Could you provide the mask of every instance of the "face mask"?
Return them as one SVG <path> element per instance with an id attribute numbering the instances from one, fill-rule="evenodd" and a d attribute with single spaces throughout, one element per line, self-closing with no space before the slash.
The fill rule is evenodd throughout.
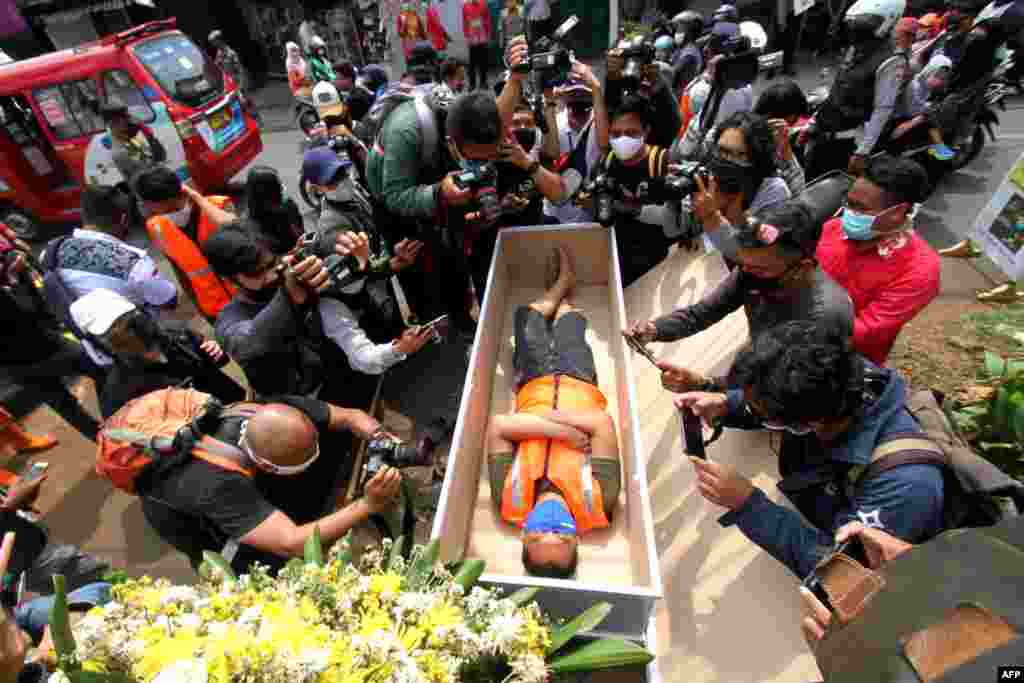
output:
<path id="1" fill-rule="evenodd" d="M 674 37 L 674 41 L 676 46 L 683 46 L 686 41 L 686 34 L 681 32 L 680 33 L 676 33 Z"/>
<path id="2" fill-rule="evenodd" d="M 718 180 L 720 190 L 728 194 L 742 193 L 750 183 L 751 166 L 722 158 L 716 155 L 711 158 L 709 165 L 711 171 Z"/>
<path id="3" fill-rule="evenodd" d="M 255 290 L 243 287 L 240 287 L 246 296 L 248 298 L 257 303 L 269 303 L 275 296 L 279 288 L 277 284 L 258 290 Z"/>
<path id="4" fill-rule="evenodd" d="M 576 535 L 576 525 L 574 519 L 564 504 L 557 500 L 549 499 L 538 505 L 530 512 L 525 521 L 524 530 L 528 533 L 558 533 Z"/>
<path id="5" fill-rule="evenodd" d="M 193 206 L 191 201 L 188 201 L 183 208 L 177 211 L 165 214 L 165 216 L 179 227 L 185 227 L 189 225 L 191 218 Z"/>
<path id="6" fill-rule="evenodd" d="M 876 236 L 873 228 L 877 219 L 877 216 L 856 212 L 849 209 L 845 209 L 842 218 L 842 229 L 847 238 L 856 241 L 867 241 L 872 239 Z"/>
<path id="7" fill-rule="evenodd" d="M 633 158 L 640 150 L 643 146 L 644 142 L 642 138 L 625 136 L 621 136 L 611 140 L 610 143 L 615 155 L 621 160 L 628 160 Z"/>
<path id="8" fill-rule="evenodd" d="M 452 83 L 452 88 L 453 92 L 458 93 L 462 93 L 465 89 L 465 81 L 456 81 Z"/>
<path id="9" fill-rule="evenodd" d="M 523 149 L 529 152 L 536 145 L 537 133 L 536 129 L 518 129 L 513 132 L 514 136 Z"/>

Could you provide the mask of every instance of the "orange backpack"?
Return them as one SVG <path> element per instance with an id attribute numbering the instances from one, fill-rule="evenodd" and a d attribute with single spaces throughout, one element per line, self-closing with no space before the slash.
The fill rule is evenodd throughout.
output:
<path id="1" fill-rule="evenodd" d="M 181 462 L 190 457 L 198 458 L 224 469 L 252 477 L 252 470 L 246 466 L 247 457 L 240 448 L 202 433 L 201 422 L 233 417 L 250 417 L 256 413 L 256 406 L 240 404 L 224 409 L 213 396 L 191 389 L 168 388 L 155 391 L 130 401 L 106 421 L 98 437 L 98 449 L 95 469 L 98 474 L 111 481 L 114 487 L 129 493 L 141 495 L 135 483 L 139 477 L 156 466 L 171 461 Z"/>

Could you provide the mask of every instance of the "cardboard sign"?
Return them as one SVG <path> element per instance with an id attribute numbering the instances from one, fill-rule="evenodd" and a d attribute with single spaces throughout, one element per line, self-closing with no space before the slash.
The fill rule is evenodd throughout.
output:
<path id="1" fill-rule="evenodd" d="M 978 243 L 983 252 L 1012 280 L 1016 281 L 1024 276 L 1024 236 L 1024 155 L 1021 155 L 990 200 L 988 204 L 979 214 L 973 227 L 972 236 Z"/>

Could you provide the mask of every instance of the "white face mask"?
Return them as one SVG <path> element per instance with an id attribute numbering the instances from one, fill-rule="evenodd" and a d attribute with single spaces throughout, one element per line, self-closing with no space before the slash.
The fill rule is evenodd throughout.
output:
<path id="1" fill-rule="evenodd" d="M 642 138 L 623 136 L 612 139 L 610 143 L 616 156 L 621 160 L 628 160 L 634 157 L 640 150 L 644 143 Z"/>
<path id="2" fill-rule="evenodd" d="M 165 214 L 165 216 L 179 227 L 186 227 L 189 223 L 191 219 L 193 207 L 192 202 L 188 201 L 184 207 L 177 211 Z"/>
<path id="3" fill-rule="evenodd" d="M 680 47 L 684 45 L 686 41 L 686 34 L 681 32 L 675 34 L 674 38 L 674 42 L 676 46 L 680 46 Z"/>

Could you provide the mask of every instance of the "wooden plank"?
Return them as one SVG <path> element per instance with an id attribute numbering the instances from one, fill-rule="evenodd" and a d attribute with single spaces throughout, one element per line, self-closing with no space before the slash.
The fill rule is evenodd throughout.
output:
<path id="1" fill-rule="evenodd" d="M 704 500 L 696 489 L 693 468 L 684 460 L 678 419 L 669 394 L 661 388 L 659 372 L 646 361 L 633 362 L 638 411 L 642 418 L 641 442 L 646 445 L 646 467 L 664 595 L 657 612 L 657 668 L 662 680 L 695 683 L 804 683 L 821 678 L 799 631 L 800 609 L 796 579 L 783 566 L 746 539 L 736 527 L 722 528 L 716 520 L 725 510 Z M 624 292 L 629 320 L 650 319 L 696 301 L 724 278 L 727 272 L 719 256 L 676 252 Z M 745 317 L 738 311 L 707 331 L 673 344 L 652 344 L 657 357 L 684 364 L 709 374 L 726 374 L 734 355 L 748 339 Z M 782 499 L 775 487 L 778 466 L 765 433 L 727 431 L 720 441 L 709 448 L 709 458 L 734 465 L 774 500 Z"/>

